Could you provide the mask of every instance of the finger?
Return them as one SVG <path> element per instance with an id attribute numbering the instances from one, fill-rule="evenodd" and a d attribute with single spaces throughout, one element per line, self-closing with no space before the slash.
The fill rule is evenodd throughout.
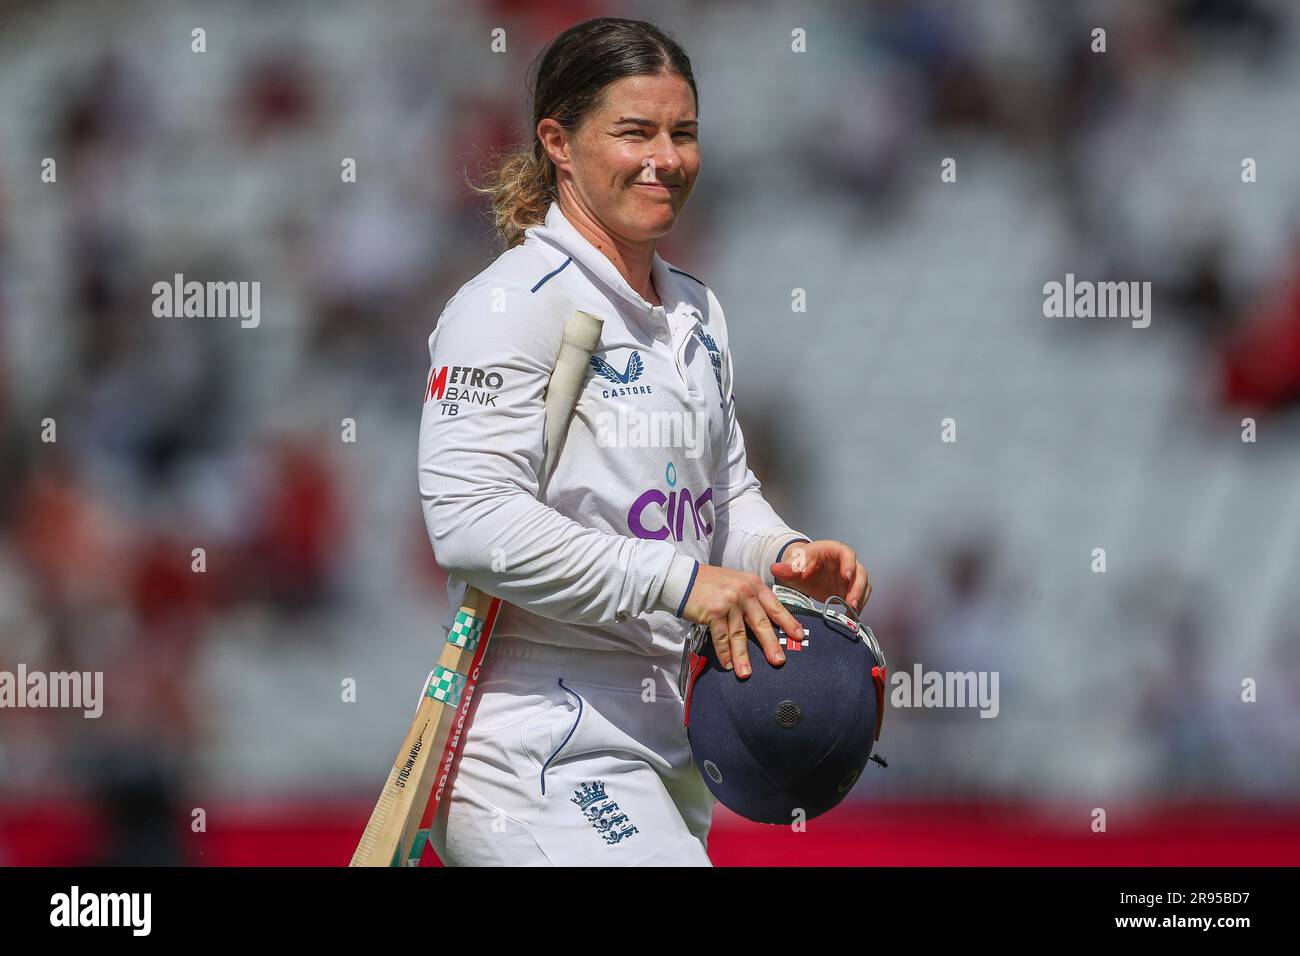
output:
<path id="1" fill-rule="evenodd" d="M 753 631 L 769 662 L 775 666 L 784 662 L 785 656 L 765 609 L 758 599 L 751 598 L 745 602 L 745 620 Z"/>
<path id="2" fill-rule="evenodd" d="M 852 582 L 858 563 L 855 552 L 846 546 L 841 546 L 840 559 L 840 572 L 843 579 L 847 582 Z"/>
<path id="3" fill-rule="evenodd" d="M 868 578 L 865 570 L 861 564 L 857 564 L 854 578 L 847 594 L 847 601 L 855 611 L 860 611 L 865 602 L 868 585 Z"/>
<path id="4" fill-rule="evenodd" d="M 733 666 L 725 619 L 717 618 L 709 623 L 710 634 L 718 661 L 724 669 L 731 670 Z"/>
<path id="5" fill-rule="evenodd" d="M 748 657 L 748 640 L 743 615 L 739 606 L 733 606 L 729 611 L 727 628 L 731 651 L 731 658 L 733 662 L 735 673 L 740 677 L 747 677 L 752 672 Z"/>
<path id="6" fill-rule="evenodd" d="M 862 599 L 862 606 L 865 606 L 871 595 L 872 591 L 872 585 L 869 576 L 864 568 L 863 572 L 865 579 L 865 584 L 864 593 Z"/>
<path id="7" fill-rule="evenodd" d="M 802 626 L 793 615 L 780 601 L 769 588 L 760 597 L 761 601 L 769 616 L 781 629 L 789 637 L 801 638 L 803 633 Z"/>

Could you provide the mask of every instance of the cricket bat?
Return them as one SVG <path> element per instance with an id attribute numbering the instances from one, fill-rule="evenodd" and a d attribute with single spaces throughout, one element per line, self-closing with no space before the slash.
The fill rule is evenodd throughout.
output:
<path id="1" fill-rule="evenodd" d="M 430 827 L 442 801 L 463 737 L 467 717 L 501 601 L 470 586 L 466 591 L 433 671 L 429 674 L 413 721 L 349 865 L 354 866 L 418 866 L 428 841 Z M 604 320 L 577 309 L 567 323 L 545 398 L 545 463 L 541 480 L 543 488 L 558 454 L 584 380 L 590 357 L 600 340 Z"/>

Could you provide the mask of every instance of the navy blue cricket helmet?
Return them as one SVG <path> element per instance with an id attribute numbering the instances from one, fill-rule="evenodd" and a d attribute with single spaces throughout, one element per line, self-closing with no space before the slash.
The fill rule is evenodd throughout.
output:
<path id="1" fill-rule="evenodd" d="M 804 629 L 796 640 L 774 627 L 786 655 L 783 666 L 769 664 L 753 632 L 749 630 L 751 676 L 743 680 L 720 666 L 706 626 L 696 625 L 687 639 L 680 682 L 686 705 L 685 719 L 691 750 L 710 790 L 722 804 L 753 822 L 790 825 L 799 809 L 809 820 L 840 804 L 871 758 L 885 766 L 885 761 L 871 753 L 882 728 L 886 689 L 886 660 L 875 637 L 842 598 L 834 597 L 824 604 L 779 584 L 772 590 Z"/>

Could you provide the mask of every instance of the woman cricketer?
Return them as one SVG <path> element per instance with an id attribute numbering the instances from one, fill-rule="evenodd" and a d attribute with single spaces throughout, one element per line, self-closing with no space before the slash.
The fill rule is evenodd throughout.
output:
<path id="1" fill-rule="evenodd" d="M 701 169 L 697 93 L 689 58 L 677 43 L 647 22 L 604 17 L 576 25 L 555 39 L 539 60 L 532 92 L 533 142 L 497 164 L 486 187 L 506 251 L 450 299 L 429 342 L 432 366 L 423 409 L 419 447 L 419 483 L 426 526 L 436 559 L 449 576 L 452 613 L 466 584 L 503 599 L 454 775 L 430 837 L 446 865 L 710 865 L 705 846 L 714 801 L 691 758 L 677 683 L 684 641 L 693 624 L 707 625 L 721 662 L 741 680 L 751 673 L 747 625 L 771 667 L 785 660 L 773 626 L 798 633 L 798 625 L 769 588 L 778 581 L 822 600 L 838 594 L 859 610 L 871 592 L 866 572 L 845 543 L 811 539 L 786 525 L 765 500 L 748 463 L 735 409 L 728 326 L 716 296 L 700 278 L 665 261 L 654 250 L 684 209 Z M 603 318 L 603 330 L 559 456 L 543 483 L 544 396 L 565 324 L 576 308 Z"/>

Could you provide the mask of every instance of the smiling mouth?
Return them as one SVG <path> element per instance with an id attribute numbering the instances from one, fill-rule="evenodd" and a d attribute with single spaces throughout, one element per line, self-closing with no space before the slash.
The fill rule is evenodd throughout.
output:
<path id="1" fill-rule="evenodd" d="M 634 186 L 642 186 L 659 189 L 670 190 L 676 190 L 682 188 L 678 185 L 672 185 L 660 183 L 655 183 L 635 182 Z"/>

